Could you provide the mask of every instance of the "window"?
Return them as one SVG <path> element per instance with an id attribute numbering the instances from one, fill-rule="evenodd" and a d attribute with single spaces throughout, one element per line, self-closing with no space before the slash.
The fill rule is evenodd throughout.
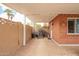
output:
<path id="1" fill-rule="evenodd" d="M 76 22 L 76 33 L 79 33 L 79 19 L 77 19 Z"/>
<path id="2" fill-rule="evenodd" d="M 77 18 L 68 18 L 68 33 L 71 33 L 76 34 L 74 33 L 79 34 L 79 19 Z"/>
<path id="3" fill-rule="evenodd" d="M 69 20 L 68 23 L 68 33 L 74 33 L 75 31 L 74 26 L 75 28 L 74 23 L 75 23 L 74 20 Z"/>

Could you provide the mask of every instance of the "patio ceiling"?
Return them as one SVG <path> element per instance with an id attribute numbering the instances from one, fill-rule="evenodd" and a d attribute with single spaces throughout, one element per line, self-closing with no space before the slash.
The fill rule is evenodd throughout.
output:
<path id="1" fill-rule="evenodd" d="M 12 8 L 17 10 L 19 12 L 26 15 L 29 19 L 35 22 L 48 22 L 53 19 L 56 15 L 61 14 L 79 14 L 79 4 L 77 3 L 68 3 L 70 4 L 66 3 L 3 3 L 6 5 Z"/>

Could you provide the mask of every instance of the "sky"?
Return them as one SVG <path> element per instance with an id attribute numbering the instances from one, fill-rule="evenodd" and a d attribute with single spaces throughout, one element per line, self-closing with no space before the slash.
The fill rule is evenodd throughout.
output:
<path id="1" fill-rule="evenodd" d="M 32 21 L 27 17 L 26 17 L 22 14 L 18 12 L 15 10 L 14 9 L 15 13 L 16 13 L 13 19 L 11 20 L 17 22 L 21 22 L 23 24 L 27 24 L 31 25 L 33 27 L 34 26 L 33 23 L 34 25 L 33 21 Z M 8 19 L 7 15 L 5 15 L 7 14 L 3 12 L 7 9 L 14 10 L 10 8 L 2 4 L 0 4 L 0 17 L 3 18 Z M 37 23 L 35 24 L 40 24 L 38 25 L 44 26 L 44 23 Z M 26 23 L 25 23 L 25 19 L 26 19 Z"/>
<path id="2" fill-rule="evenodd" d="M 22 24 L 26 23 L 24 22 L 25 20 L 25 16 L 24 15 L 20 13 L 15 10 L 14 11 L 16 12 L 15 17 L 14 15 L 13 21 L 17 22 L 21 22 Z M 5 12 L 4 14 L 4 10 L 9 9 L 14 10 L 10 8 L 2 4 L 0 4 L 0 17 L 7 19 L 8 18 L 6 14 Z M 29 18 L 26 17 L 26 22 L 27 20 L 26 24 L 29 23 L 31 23 L 31 19 L 30 21 Z"/>

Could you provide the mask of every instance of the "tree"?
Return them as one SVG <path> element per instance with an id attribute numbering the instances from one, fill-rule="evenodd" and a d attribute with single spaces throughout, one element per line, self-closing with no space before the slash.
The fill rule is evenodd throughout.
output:
<path id="1" fill-rule="evenodd" d="M 14 13 L 13 10 L 7 9 L 3 12 L 7 12 L 6 13 L 8 17 L 8 19 L 12 21 L 13 17 L 14 17 Z"/>
<path id="2" fill-rule="evenodd" d="M 10 14 L 11 22 L 14 16 L 14 14 Z"/>

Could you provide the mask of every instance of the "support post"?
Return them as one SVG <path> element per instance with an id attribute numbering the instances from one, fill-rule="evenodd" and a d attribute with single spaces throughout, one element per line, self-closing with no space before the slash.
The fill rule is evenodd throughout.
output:
<path id="1" fill-rule="evenodd" d="M 24 19 L 23 30 L 23 46 L 27 45 L 26 44 L 26 17 L 24 15 Z"/>

